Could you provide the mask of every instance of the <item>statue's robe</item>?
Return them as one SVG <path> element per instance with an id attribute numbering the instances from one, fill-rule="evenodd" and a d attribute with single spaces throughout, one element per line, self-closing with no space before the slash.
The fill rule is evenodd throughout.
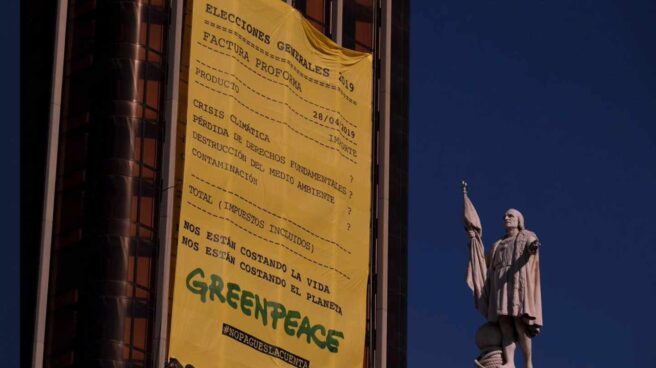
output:
<path id="1" fill-rule="evenodd" d="M 497 240 L 486 257 L 488 268 L 485 283 L 485 294 L 487 298 L 487 320 L 495 323 L 500 315 L 512 316 L 521 318 L 527 326 L 527 334 L 532 337 L 538 334 L 543 324 L 542 313 L 541 292 L 539 262 L 539 249 L 534 251 L 529 249 L 529 245 L 533 240 L 537 240 L 537 236 L 532 231 L 522 230 L 514 237 Z"/>

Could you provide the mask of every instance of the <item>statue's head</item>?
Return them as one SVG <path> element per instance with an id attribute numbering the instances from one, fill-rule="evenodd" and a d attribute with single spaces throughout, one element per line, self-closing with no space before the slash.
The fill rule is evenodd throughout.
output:
<path id="1" fill-rule="evenodd" d="M 519 230 L 524 230 L 524 218 L 522 214 L 518 210 L 514 209 L 509 209 L 505 212 L 504 219 L 504 225 L 507 230 L 510 229 L 516 228 Z"/>

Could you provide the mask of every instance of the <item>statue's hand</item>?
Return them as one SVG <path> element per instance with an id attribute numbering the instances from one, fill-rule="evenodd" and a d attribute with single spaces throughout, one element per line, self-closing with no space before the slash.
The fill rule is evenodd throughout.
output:
<path id="1" fill-rule="evenodd" d="M 531 254 L 536 254 L 539 247 L 540 247 L 541 243 L 536 239 L 528 245 L 528 248 Z"/>
<path id="2" fill-rule="evenodd" d="M 468 230 L 467 233 L 469 238 L 472 239 L 476 236 L 476 232 L 473 230 Z"/>

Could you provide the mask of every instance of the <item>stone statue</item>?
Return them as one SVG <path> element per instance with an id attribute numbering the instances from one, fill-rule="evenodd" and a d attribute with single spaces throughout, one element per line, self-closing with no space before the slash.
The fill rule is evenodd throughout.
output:
<path id="1" fill-rule="evenodd" d="M 474 207 L 467 195 L 466 184 L 463 180 L 463 190 L 465 202 L 464 217 L 466 230 L 470 240 L 469 245 L 470 251 L 467 272 L 467 283 L 474 293 L 475 307 L 489 321 L 478 330 L 475 340 L 482 353 L 476 361 L 476 366 L 482 368 L 499 368 L 514 367 L 514 355 L 516 343 L 520 344 L 526 368 L 533 368 L 531 355 L 532 347 L 532 338 L 538 334 L 543 324 L 542 319 L 539 262 L 539 252 L 540 244 L 536 234 L 526 229 L 523 215 L 515 209 L 509 209 L 504 216 L 505 235 L 495 242 L 486 255 L 483 250 L 481 223 Z"/>

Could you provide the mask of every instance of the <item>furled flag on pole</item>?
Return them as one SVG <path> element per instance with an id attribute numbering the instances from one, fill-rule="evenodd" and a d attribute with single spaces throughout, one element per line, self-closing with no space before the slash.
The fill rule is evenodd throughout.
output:
<path id="1" fill-rule="evenodd" d="M 463 181 L 462 187 L 464 198 L 464 220 L 465 230 L 470 235 L 469 248 L 469 259 L 467 268 L 466 281 L 468 286 L 473 292 L 476 309 L 486 318 L 488 309 L 488 291 L 486 287 L 487 268 L 482 240 L 482 228 L 480 219 L 473 204 L 467 194 L 467 183 Z"/>

